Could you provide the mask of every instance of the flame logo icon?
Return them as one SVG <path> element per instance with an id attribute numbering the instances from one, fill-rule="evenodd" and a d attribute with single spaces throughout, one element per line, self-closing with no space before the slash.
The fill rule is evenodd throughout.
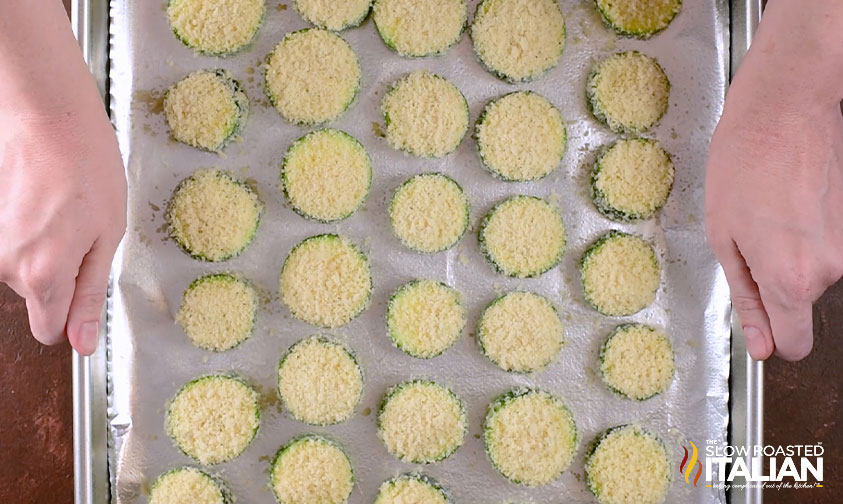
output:
<path id="1" fill-rule="evenodd" d="M 698 459 L 698 450 L 695 444 L 691 441 L 689 441 L 692 448 L 689 461 L 689 452 L 687 448 L 683 446 L 684 454 L 683 460 L 681 461 L 680 468 L 680 473 L 684 473 L 684 479 L 686 483 L 691 484 L 690 477 L 696 464 L 696 474 L 693 479 L 693 485 L 696 487 L 702 472 L 702 467 L 701 463 Z"/>

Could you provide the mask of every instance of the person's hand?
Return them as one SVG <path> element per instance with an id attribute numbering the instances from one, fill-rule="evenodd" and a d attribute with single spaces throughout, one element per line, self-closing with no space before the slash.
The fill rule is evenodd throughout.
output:
<path id="1" fill-rule="evenodd" d="M 112 257 L 126 227 L 126 185 L 121 159 L 112 128 L 102 106 L 90 110 L 49 115 L 17 116 L 14 120 L 0 115 L 0 278 L 26 299 L 32 335 L 42 343 L 54 344 L 68 339 L 75 349 L 85 355 L 95 350 Z"/>
<path id="2" fill-rule="evenodd" d="M 813 344 L 812 305 L 828 287 L 843 276 L 843 122 L 837 90 L 826 84 L 827 77 L 801 66 L 806 61 L 781 39 L 778 46 L 762 36 L 775 30 L 762 22 L 762 31 L 729 90 L 725 110 L 711 142 L 706 169 L 706 226 L 708 241 L 722 265 L 730 287 L 733 306 L 739 317 L 750 356 L 764 360 L 774 353 L 785 360 L 797 360 L 809 355 Z M 783 12 L 770 12 L 774 25 Z M 801 2 L 790 2 L 797 10 L 804 7 Z M 773 34 L 777 37 L 788 36 L 787 30 Z"/>

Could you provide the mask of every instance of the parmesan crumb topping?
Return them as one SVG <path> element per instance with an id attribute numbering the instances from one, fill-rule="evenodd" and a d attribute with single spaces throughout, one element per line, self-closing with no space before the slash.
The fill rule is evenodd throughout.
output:
<path id="1" fill-rule="evenodd" d="M 362 394 L 363 388 L 363 378 L 362 373 L 350 349 L 337 341 L 321 336 L 314 336 L 299 341 L 292 346 L 281 360 L 278 371 L 278 390 L 282 403 L 296 419 L 306 423 L 317 425 L 335 424 L 349 419 L 353 414 Z"/>
<path id="2" fill-rule="evenodd" d="M 610 231 L 597 240 L 585 253 L 581 265 L 582 281 L 586 300 L 602 313 L 611 316 L 622 316 L 631 315 L 650 305 L 654 300 L 661 281 L 661 267 L 651 245 L 640 237 L 616 231 Z"/>
<path id="3" fill-rule="evenodd" d="M 485 108 L 476 126 L 477 145 L 484 164 L 493 174 L 507 181 L 527 181 L 541 179 L 558 166 L 564 154 L 566 146 L 566 129 L 561 114 L 545 97 L 529 91 L 521 91 L 508 94 L 489 103 Z"/>
<path id="4" fill-rule="evenodd" d="M 637 51 L 629 51 L 613 55 L 597 64 L 589 78 L 587 89 L 587 96 L 589 105 L 596 118 L 605 123 L 609 128 L 618 133 L 647 131 L 657 123 L 666 112 L 668 107 L 670 86 L 667 76 L 656 60 Z"/>
<path id="5" fill-rule="evenodd" d="M 452 346 L 460 336 L 465 323 L 465 314 L 458 292 L 447 285 L 431 280 L 417 280 L 401 286 L 389 301 L 387 312 L 387 329 L 390 337 L 395 345 L 409 355 L 420 358 L 430 358 L 439 355 Z"/>
<path id="6" fill-rule="evenodd" d="M 344 219 L 354 213 L 363 203 L 369 191 L 372 178 L 371 159 L 361 143 L 347 133 L 334 129 L 322 129 L 310 133 L 293 143 L 286 153 L 282 167 L 281 181 L 284 192 L 296 212 L 308 218 L 328 222 Z"/>
<path id="7" fill-rule="evenodd" d="M 444 490 L 433 479 L 421 474 L 405 474 L 386 481 L 381 484 L 374 504 L 450 504 L 450 500 Z"/>
<path id="8" fill-rule="evenodd" d="M 204 465 L 216 464 L 230 460 L 241 454 L 251 442 L 256 434 L 260 423 L 258 397 L 254 389 L 239 379 L 222 375 L 208 375 L 194 380 L 183 386 L 170 403 L 167 411 L 166 430 L 169 435 L 183 452 Z"/>
<path id="9" fill-rule="evenodd" d="M 519 82 L 535 79 L 558 63 L 565 45 L 565 20 L 556 0 L 483 0 L 477 7 L 471 29 L 471 34 L 475 51 L 482 63 L 490 70 L 505 80 Z"/>
<path id="10" fill-rule="evenodd" d="M 200 348 L 219 352 L 233 348 L 251 336 L 255 321 L 258 303 L 257 294 L 252 286 L 245 281 L 228 274 L 212 274 L 203 276 L 193 281 L 185 291 L 176 318 L 193 344 Z"/>
<path id="11" fill-rule="evenodd" d="M 660 504 L 664 502 L 670 481 L 670 462 L 666 448 L 660 440 L 639 426 L 628 425 L 611 429 L 602 435 L 594 450 L 586 459 L 585 468 L 588 487 L 601 504 L 624 504 L 633 502 L 637 504 Z"/>
<path id="12" fill-rule="evenodd" d="M 277 501 L 282 504 L 342 504 L 347 502 L 353 488 L 353 474 L 351 464 L 347 456 L 337 444 L 319 435 L 310 434 L 294 439 L 279 450 L 272 464 L 270 479 Z"/>
<path id="13" fill-rule="evenodd" d="M 361 71 L 357 57 L 347 42 L 334 33 L 319 29 L 306 29 L 287 34 L 268 57 L 265 71 L 266 89 L 271 102 L 284 118 L 293 123 L 311 125 L 334 120 L 350 106 L 358 91 L 361 75 Z"/>
<path id="14" fill-rule="evenodd" d="M 522 389 L 509 392 L 490 404 L 484 424 L 484 436 L 487 453 L 496 469 L 513 482 L 529 486 L 538 486 L 550 483 L 565 471 L 573 460 L 577 447 L 576 427 L 570 412 L 561 400 L 546 392 L 533 389 Z"/>
<path id="15" fill-rule="evenodd" d="M 385 95 L 381 106 L 385 121 L 387 139 L 393 147 L 419 157 L 443 157 L 457 148 L 462 140 L 468 128 L 469 114 L 467 102 L 461 92 L 451 83 L 444 78 L 420 69 L 396 81 Z"/>
<path id="16" fill-rule="evenodd" d="M 420 57 L 442 53 L 458 42 L 467 18 L 466 5 L 464 0 L 376 0 L 373 7 L 373 20 L 381 37 L 387 45 L 400 55 L 410 57 Z"/>
<path id="17" fill-rule="evenodd" d="M 608 217 L 617 220 L 628 220 L 651 218 L 666 202 L 673 184 L 674 176 L 674 166 L 668 154 L 656 140 L 644 139 L 621 139 L 612 144 L 599 156 L 592 173 L 592 197 L 598 210 Z"/>
<path id="18" fill-rule="evenodd" d="M 564 335 L 562 323 L 554 307 L 546 298 L 534 293 L 517 291 L 505 294 L 491 303 L 482 314 L 478 327 L 478 340 L 484 353 L 503 370 L 524 373 L 542 370 L 554 360 L 564 344 Z"/>
<path id="19" fill-rule="evenodd" d="M 413 380 L 397 385 L 388 391 L 378 416 L 378 433 L 390 453 L 404 461 L 415 463 L 431 463 L 445 459 L 453 453 L 462 445 L 467 426 L 464 404 L 454 393 L 444 386 L 425 380 Z"/>
<path id="20" fill-rule="evenodd" d="M 198 469 L 191 467 L 181 467 L 164 473 L 153 483 L 149 496 L 149 504 L 228 504 L 227 490 L 223 485 L 208 474 Z"/>
<path id="21" fill-rule="evenodd" d="M 452 178 L 436 173 L 427 173 L 414 176 L 402 184 L 396 191 L 389 208 L 390 223 L 395 234 L 405 246 L 420 252 L 431 253 L 443 251 L 455 245 L 466 231 L 469 221 L 469 203 L 461 187 Z"/>
<path id="22" fill-rule="evenodd" d="M 245 184 L 236 180 L 226 172 L 213 169 L 203 170 L 195 172 L 177 186 L 170 201 L 166 214 L 170 237 L 187 253 L 197 259 L 215 262 L 227 260 L 239 254 L 254 238 L 263 208 L 254 191 Z"/>
<path id="23" fill-rule="evenodd" d="M 597 0 L 596 3 L 606 23 L 613 27 L 619 34 L 641 38 L 648 38 L 652 35 L 666 28 L 681 9 L 682 0 Z"/>
<path id="24" fill-rule="evenodd" d="M 308 323 L 322 327 L 333 328 L 345 325 L 364 310 L 369 301 L 372 283 L 368 259 L 350 241 L 337 235 L 327 234 L 309 238 L 296 245 L 286 259 L 281 272 L 280 287 L 282 300 L 289 308 L 293 316 Z"/>
<path id="25" fill-rule="evenodd" d="M 604 383 L 612 390 L 627 397 L 638 400 L 644 400 L 663 392 L 669 387 L 674 375 L 674 353 L 668 338 L 661 330 L 642 324 L 626 324 L 617 328 L 609 337 L 602 347 L 600 353 L 600 370 Z"/>
<path id="26" fill-rule="evenodd" d="M 482 251 L 498 271 L 508 276 L 523 278 L 537 276 L 551 269 L 561 260 L 566 241 L 564 224 L 558 211 L 547 202 L 539 198 L 528 196 L 513 196 L 495 206 L 487 215 L 481 224 L 479 235 Z"/>
<path id="27" fill-rule="evenodd" d="M 204 53 L 215 55 L 225 55 L 233 53 L 241 49 L 253 40 L 263 19 L 265 8 L 265 0 L 169 0 L 167 10 L 170 26 L 177 38 L 189 47 Z"/>
<path id="28" fill-rule="evenodd" d="M 304 19 L 317 27 L 337 31 L 359 25 L 369 12 L 372 0 L 345 0 L 338 2 L 334 0 L 294 0 L 295 6 Z"/>

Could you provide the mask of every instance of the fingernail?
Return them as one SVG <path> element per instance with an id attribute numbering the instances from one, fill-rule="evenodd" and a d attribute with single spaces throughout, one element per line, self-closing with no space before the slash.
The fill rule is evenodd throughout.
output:
<path id="1" fill-rule="evenodd" d="M 95 351 L 97 346 L 99 333 L 98 329 L 99 325 L 99 321 L 89 321 L 81 324 L 79 332 L 79 338 L 77 351 L 82 354 L 89 355 Z"/>
<path id="2" fill-rule="evenodd" d="M 754 359 L 766 357 L 768 353 L 766 340 L 761 330 L 753 326 L 744 326 L 743 331 L 747 350 Z"/>

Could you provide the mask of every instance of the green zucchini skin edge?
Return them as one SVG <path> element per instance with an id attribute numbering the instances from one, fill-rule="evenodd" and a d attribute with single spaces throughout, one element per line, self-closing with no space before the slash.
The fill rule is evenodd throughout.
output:
<path id="1" fill-rule="evenodd" d="M 172 207 L 175 196 L 183 186 L 194 179 L 195 172 L 178 183 L 173 191 L 164 213 L 167 224 L 168 235 L 184 253 L 197 260 L 204 262 L 224 262 L 239 256 L 254 240 L 263 215 L 264 206 L 257 192 L 246 183 L 235 178 L 230 172 L 221 170 L 213 170 L 216 175 L 239 186 L 255 197 L 258 213 L 254 226 L 249 237 L 242 247 L 228 255 L 219 259 L 213 260 L 201 254 L 192 251 L 175 236 L 175 231 L 171 224 L 172 220 Z"/>
<path id="2" fill-rule="evenodd" d="M 385 484 L 393 486 L 398 482 L 404 480 L 412 480 L 420 482 L 431 487 L 441 495 L 448 504 L 453 504 L 454 502 L 448 490 L 441 486 L 441 484 L 434 478 L 419 472 L 407 472 L 391 478 L 383 482 L 381 486 Z M 377 498 L 374 502 L 377 503 Z"/>
<path id="3" fill-rule="evenodd" d="M 218 280 L 223 280 L 227 282 L 240 282 L 246 284 L 248 288 L 254 291 L 254 285 L 249 281 L 241 276 L 225 272 L 227 273 L 213 273 L 201 276 L 192 281 L 186 289 L 183 295 L 190 291 L 199 285 L 208 282 L 212 282 Z M 254 334 L 257 320 L 257 314 L 259 310 L 259 303 L 257 300 L 257 293 L 255 292 L 256 301 L 254 305 L 254 310 L 250 329 L 248 335 L 233 346 L 223 350 L 219 350 L 203 347 L 198 347 L 205 350 L 212 351 L 216 353 L 220 353 L 235 349 L 251 338 Z"/>
<path id="4" fill-rule="evenodd" d="M 405 58 L 412 59 L 419 59 L 443 55 L 453 47 L 461 40 L 463 32 L 467 29 L 467 7 L 465 1 L 461 0 L 463 11 L 463 17 L 462 26 L 456 38 L 446 46 L 439 50 L 423 54 L 412 54 L 401 52 L 395 47 L 394 43 L 382 30 L 377 22 L 373 12 L 372 19 L 374 24 L 380 38 L 387 47 L 398 55 Z M 373 0 L 372 11 L 376 8 L 376 6 L 381 0 Z"/>
<path id="5" fill-rule="evenodd" d="M 440 172 L 427 172 L 412 176 L 397 187 L 394 192 L 390 202 L 388 213 L 391 220 L 396 197 L 401 190 L 416 180 L 421 178 L 430 177 L 441 177 L 446 179 L 457 187 L 466 204 L 465 211 L 465 224 L 461 232 L 454 242 L 442 248 L 432 251 L 423 251 L 411 246 L 396 236 L 403 245 L 413 251 L 424 254 L 433 254 L 445 251 L 454 247 L 464 236 L 469 226 L 470 218 L 470 203 L 461 185 L 448 175 Z"/>
<path id="6" fill-rule="evenodd" d="M 198 472 L 204 477 L 212 482 L 216 486 L 219 491 L 223 504 L 235 504 L 235 500 L 227 484 L 219 476 L 213 475 L 197 467 L 184 465 L 170 469 L 157 477 L 150 489 L 150 495 L 166 476 L 180 472 L 184 470 L 194 470 Z"/>
<path id="7" fill-rule="evenodd" d="M 628 30 L 613 20 L 607 12 L 601 8 L 599 2 L 595 0 L 595 6 L 600 13 L 604 24 L 620 35 L 645 40 L 666 29 L 679 13 L 682 7 L 682 0 L 676 0 L 676 5 L 672 13 L 672 16 L 667 21 L 664 26 L 653 31 L 640 31 Z"/>
<path id="8" fill-rule="evenodd" d="M 602 371 L 602 366 L 605 361 L 605 355 L 608 350 L 612 340 L 616 336 L 632 328 L 639 327 L 647 328 L 651 331 L 655 331 L 655 328 L 646 324 L 634 323 L 625 323 L 616 327 L 608 336 L 600 348 L 598 361 L 601 377 L 604 384 L 611 392 L 620 397 L 633 400 L 637 402 L 643 402 L 661 394 L 663 392 L 657 392 L 645 398 L 635 398 L 631 397 L 610 385 L 606 380 L 606 376 Z M 667 342 L 673 353 L 673 347 L 669 340 Z M 675 368 L 672 376 L 675 377 Z"/>
<path id="9" fill-rule="evenodd" d="M 354 351 L 346 344 L 331 336 L 323 334 L 315 334 L 301 339 L 292 344 L 284 353 L 279 361 L 276 370 L 276 392 L 280 398 L 280 372 L 287 359 L 299 345 L 312 341 L 318 342 L 322 344 L 340 348 L 353 361 L 355 365 L 362 383 L 365 383 L 365 377 L 362 369 Z M 314 423 L 307 422 L 300 418 L 287 408 L 284 408 L 288 410 L 291 416 L 298 421 L 309 425 L 320 426 L 335 425 L 347 421 L 350 417 L 331 423 Z M 357 402 L 356 408 L 362 398 L 362 393 Z"/>
<path id="10" fill-rule="evenodd" d="M 204 55 L 220 57 L 226 57 L 233 56 L 250 48 L 254 41 L 262 25 L 265 18 L 266 6 L 264 1 L 263 9 L 260 18 L 255 27 L 249 41 L 231 51 L 222 51 L 218 52 L 205 50 L 191 45 L 178 31 L 171 23 L 168 14 L 168 24 L 175 37 L 186 47 L 196 52 Z M 178 0 L 168 0 L 167 8 Z"/>
<path id="11" fill-rule="evenodd" d="M 440 355 L 453 346 L 457 342 L 439 352 L 428 355 L 420 355 L 412 352 L 401 343 L 403 339 L 396 335 L 396 332 L 390 323 L 390 315 L 393 309 L 394 303 L 397 298 L 408 290 L 424 281 L 424 279 L 415 279 L 400 286 L 390 297 L 387 303 L 386 318 L 387 332 L 394 346 L 406 354 L 412 357 L 425 360 L 431 359 Z M 438 285 L 446 288 L 454 294 L 460 307 L 465 309 L 460 293 L 455 289 L 446 283 L 439 281 L 435 281 Z M 461 337 L 464 330 L 464 326 L 460 333 Z"/>
<path id="12" fill-rule="evenodd" d="M 507 271 L 496 262 L 493 257 L 486 244 L 484 235 L 485 229 L 496 210 L 501 206 L 511 200 L 524 199 L 532 199 L 540 201 L 549 207 L 561 217 L 558 210 L 544 199 L 535 196 L 523 195 L 516 195 L 505 199 L 494 205 L 484 217 L 478 227 L 478 239 L 480 243 L 481 253 L 496 272 L 509 277 L 518 278 L 534 278 L 539 276 L 554 268 L 561 262 L 567 242 L 567 236 L 564 238 L 559 251 L 551 263 L 539 270 L 533 271 L 523 275 Z"/>
<path id="13" fill-rule="evenodd" d="M 365 204 L 368 198 L 373 179 L 373 172 L 371 156 L 359 140 L 345 131 L 333 128 L 322 128 L 310 132 L 300 137 L 292 143 L 286 152 L 281 165 L 281 189 L 292 210 L 301 217 L 316 222 L 328 224 L 338 222 L 348 218 L 362 208 Z M 328 220 L 318 218 L 303 211 L 293 204 L 287 188 L 288 184 L 286 173 L 286 168 L 290 155 L 313 135 L 324 131 L 334 132 L 349 140 L 360 149 L 366 156 L 368 163 L 368 178 L 366 190 L 366 194 L 363 198 L 358 206 L 353 210 L 336 219 Z"/>
<path id="14" fill-rule="evenodd" d="M 274 456 L 270 464 L 269 473 L 270 486 L 272 487 L 275 498 L 277 502 L 283 504 L 275 489 L 274 480 L 274 474 L 278 461 L 294 446 L 308 441 L 312 441 L 328 445 L 337 449 L 342 453 L 349 465 L 350 471 L 350 482 L 353 488 L 355 481 L 353 466 L 349 457 L 342 445 L 340 443 L 325 435 L 311 432 L 295 436 L 279 449 Z"/>
<path id="15" fill-rule="evenodd" d="M 382 430 L 381 417 L 389 401 L 399 392 L 406 388 L 416 385 L 434 386 L 446 390 L 452 398 L 456 400 L 459 406 L 461 416 L 464 420 L 463 439 L 460 443 L 450 450 L 432 459 L 422 460 L 414 460 L 404 459 L 396 455 L 402 461 L 420 464 L 429 464 L 439 462 L 449 457 L 459 449 L 464 443 L 464 438 L 468 431 L 468 423 L 465 404 L 459 396 L 449 387 L 437 382 L 422 378 L 412 378 L 404 381 L 388 388 L 379 405 L 376 423 L 379 432 Z"/>

